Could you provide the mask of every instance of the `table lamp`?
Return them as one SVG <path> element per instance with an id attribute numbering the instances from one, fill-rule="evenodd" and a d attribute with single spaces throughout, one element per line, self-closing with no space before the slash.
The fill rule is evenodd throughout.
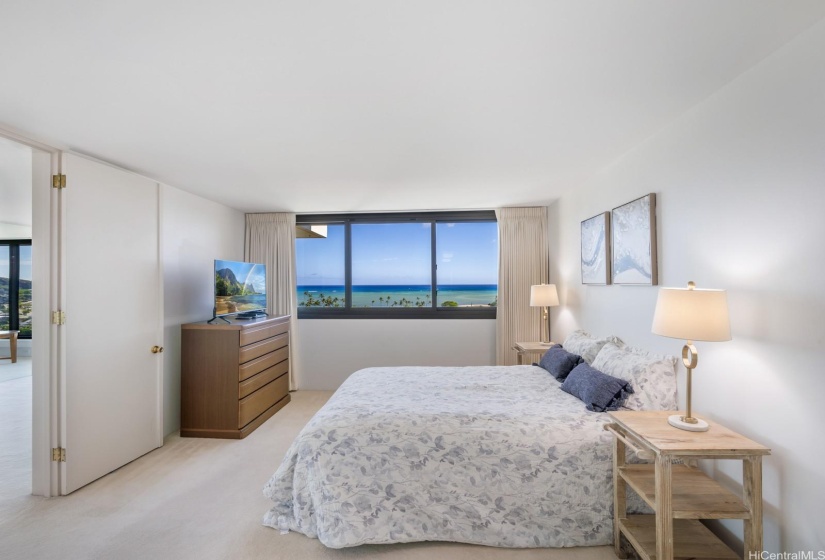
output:
<path id="1" fill-rule="evenodd" d="M 691 403 L 691 391 L 692 371 L 698 363 L 698 352 L 692 341 L 726 341 L 731 340 L 726 290 L 696 289 L 694 282 L 689 282 L 687 288 L 660 288 L 653 319 L 652 332 L 662 336 L 687 340 L 682 350 L 682 359 L 687 371 L 686 386 L 686 412 L 684 416 L 673 415 L 668 418 L 669 424 L 680 429 L 699 432 L 708 430 L 708 423 L 692 416 Z"/>
<path id="2" fill-rule="evenodd" d="M 535 307 L 543 307 L 543 321 L 545 321 L 547 326 L 546 333 L 547 340 L 542 341 L 543 344 L 550 344 L 550 320 L 548 308 L 552 306 L 559 306 L 559 301 L 556 286 L 552 284 L 531 285 L 530 298 L 530 306 Z M 540 324 L 540 334 L 541 332 L 541 322 Z"/>

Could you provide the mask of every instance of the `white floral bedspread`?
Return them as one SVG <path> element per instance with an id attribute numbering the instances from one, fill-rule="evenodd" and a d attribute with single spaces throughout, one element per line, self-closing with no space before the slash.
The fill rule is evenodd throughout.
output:
<path id="1" fill-rule="evenodd" d="M 264 518 L 264 525 L 298 531 L 333 548 L 371 544 L 419 541 L 453 541 L 505 547 L 560 547 L 610 544 L 612 540 L 612 451 L 610 434 L 602 429 L 608 415 L 589 412 L 581 401 L 559 389 L 560 384 L 541 368 L 530 366 L 488 367 L 412 367 L 370 368 L 353 373 L 299 434 L 277 471 L 265 486 L 264 494 L 276 503 Z"/>

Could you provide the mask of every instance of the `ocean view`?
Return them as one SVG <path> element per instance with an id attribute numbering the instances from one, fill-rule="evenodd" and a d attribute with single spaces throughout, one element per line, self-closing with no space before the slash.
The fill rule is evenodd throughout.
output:
<path id="1" fill-rule="evenodd" d="M 352 307 L 428 307 L 432 306 L 431 285 L 353 285 Z M 438 285 L 438 306 L 488 306 L 497 302 L 497 284 L 455 284 L 455 285 Z M 298 306 L 307 307 L 345 307 L 345 287 L 341 285 L 302 285 L 297 287 Z"/>

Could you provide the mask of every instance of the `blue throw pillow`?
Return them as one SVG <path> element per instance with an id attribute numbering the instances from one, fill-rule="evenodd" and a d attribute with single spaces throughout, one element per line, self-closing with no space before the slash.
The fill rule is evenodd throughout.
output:
<path id="1" fill-rule="evenodd" d="M 549 372 L 555 378 L 559 381 L 564 381 L 571 371 L 583 361 L 580 356 L 570 353 L 565 350 L 559 345 L 554 345 L 548 349 L 542 357 L 538 365 Z"/>
<path id="2" fill-rule="evenodd" d="M 620 409 L 627 397 L 633 390 L 627 381 L 607 375 L 593 368 L 584 362 L 573 369 L 562 384 L 561 389 L 575 396 L 584 402 L 588 410 L 597 412 L 614 411 Z"/>

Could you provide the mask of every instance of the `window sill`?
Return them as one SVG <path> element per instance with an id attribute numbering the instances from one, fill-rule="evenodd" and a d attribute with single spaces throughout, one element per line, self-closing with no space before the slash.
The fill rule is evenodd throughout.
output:
<path id="1" fill-rule="evenodd" d="M 367 308 L 298 308 L 297 319 L 488 319 L 496 319 L 496 307 L 474 307 L 472 308 Z"/>

